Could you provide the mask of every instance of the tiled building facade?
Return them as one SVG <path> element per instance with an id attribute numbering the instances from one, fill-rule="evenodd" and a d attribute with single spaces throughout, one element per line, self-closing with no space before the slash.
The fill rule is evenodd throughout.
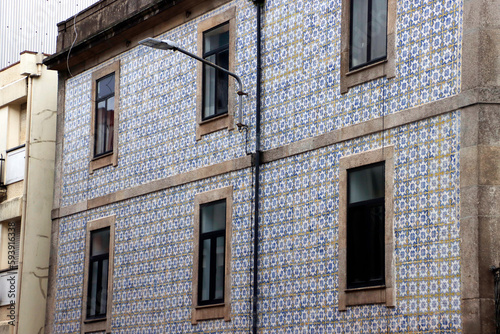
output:
<path id="1" fill-rule="evenodd" d="M 53 246 L 47 323 L 50 333 L 81 333 L 97 330 L 119 333 L 240 333 L 253 331 L 253 302 L 257 302 L 257 331 L 261 333 L 489 333 L 494 331 L 493 277 L 487 268 L 500 265 L 495 194 L 500 176 L 495 160 L 499 138 L 497 95 L 500 71 L 494 60 L 486 61 L 492 44 L 484 39 L 496 40 L 495 19 L 500 12 L 485 1 L 388 1 L 387 60 L 346 74 L 342 67 L 346 24 L 343 10 L 350 7 L 350 0 L 300 1 L 266 0 L 262 8 L 262 92 L 257 96 L 256 4 L 248 0 L 154 1 L 133 4 L 129 1 L 102 0 L 75 19 L 59 24 L 58 53 L 45 62 L 60 73 L 55 201 L 53 213 Z M 346 288 L 346 173 L 356 168 L 385 160 L 385 286 L 357 291 Z M 238 129 L 236 94 L 229 93 L 229 125 L 203 131 L 218 120 L 207 122 L 197 119 L 200 100 L 199 64 L 179 52 L 151 49 L 137 43 L 147 37 L 172 40 L 190 52 L 199 55 L 199 26 L 228 19 L 236 23 L 228 29 L 234 41 L 232 70 L 240 76 L 248 96 L 243 96 L 242 119 L 248 128 Z M 203 205 L 223 198 L 227 206 L 224 301 L 215 307 L 197 305 L 199 220 Z M 91 322 L 88 317 L 89 242 L 94 226 L 110 228 L 108 309 L 106 316 Z M 109 73 L 115 73 L 114 144 L 109 154 L 99 157 L 94 152 L 98 138 L 94 109 L 96 84 Z M 253 298 L 256 119 L 257 99 L 262 102 L 260 156 L 258 299 Z"/>

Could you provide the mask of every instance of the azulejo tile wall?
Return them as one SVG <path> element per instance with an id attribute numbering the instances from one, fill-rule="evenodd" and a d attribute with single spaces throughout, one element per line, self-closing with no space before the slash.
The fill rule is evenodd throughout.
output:
<path id="1" fill-rule="evenodd" d="M 329 0 L 313 2 L 298 1 L 268 0 L 264 11 L 262 149 L 269 149 L 347 126 L 457 94 L 460 86 L 462 1 L 398 1 L 396 59 L 397 69 L 396 78 L 390 80 L 380 79 L 350 89 L 347 94 L 341 95 L 339 88 L 341 0 Z M 243 103 L 244 120 L 250 127 L 249 142 L 244 133 L 221 131 L 206 136 L 200 141 L 195 141 L 195 125 L 196 63 L 181 54 L 137 47 L 117 57 L 121 62 L 120 92 L 119 155 L 118 166 L 104 168 L 88 175 L 91 93 L 91 74 L 96 68 L 67 80 L 66 95 L 62 205 L 69 205 L 162 178 L 241 156 L 253 150 L 255 115 L 255 7 L 249 0 L 238 0 L 230 3 L 157 37 L 174 40 L 196 54 L 196 29 L 198 22 L 223 11 L 232 5 L 237 7 L 237 44 L 235 68 L 250 95 Z"/>
<path id="2" fill-rule="evenodd" d="M 57 280 L 56 311 L 54 333 L 80 333 L 85 235 L 86 225 L 89 221 L 109 215 L 116 215 L 114 260 L 112 333 L 196 333 L 225 332 L 230 333 L 249 332 L 251 306 L 249 302 L 251 276 L 252 214 L 252 171 L 249 169 L 163 191 L 62 219 L 60 223 Z M 193 199 L 196 194 L 233 185 L 232 260 L 232 303 L 231 322 L 218 321 L 202 322 L 195 326 L 191 325 L 193 243 Z"/>
<path id="3" fill-rule="evenodd" d="M 261 301 L 259 313 L 263 333 L 295 332 L 340 333 L 428 333 L 441 332 L 457 333 L 461 331 L 460 292 L 460 274 L 458 166 L 460 111 L 445 115 L 314 151 L 265 165 L 262 174 L 262 214 L 261 231 L 262 235 L 260 277 Z M 396 307 L 392 309 L 377 305 L 349 307 L 346 312 L 338 312 L 338 191 L 338 163 L 340 157 L 382 147 L 382 142 L 395 147 L 394 212 L 396 299 Z"/>
<path id="4" fill-rule="evenodd" d="M 264 333 L 298 332 L 313 333 L 404 333 L 461 332 L 458 191 L 460 110 L 444 115 L 266 164 L 262 170 L 262 202 L 259 325 Z M 86 223 L 111 214 L 116 215 L 115 259 L 112 330 L 117 333 L 191 333 L 248 332 L 251 325 L 252 173 L 250 169 L 173 188 L 60 219 L 55 327 L 55 333 L 78 333 L 80 324 Z M 457 94 L 460 87 L 462 1 L 398 1 L 397 21 L 396 78 L 376 80 L 351 89 L 344 96 L 339 92 L 340 0 L 310 1 L 266 0 L 264 21 L 263 150 L 269 149 Z M 65 130 L 63 148 L 62 207 L 149 182 L 242 156 L 253 150 L 255 98 L 255 7 L 249 0 L 236 0 L 158 37 L 173 39 L 195 54 L 197 22 L 237 5 L 237 36 L 236 69 L 250 95 L 244 102 L 244 120 L 251 126 L 247 143 L 245 133 L 220 131 L 195 140 L 195 120 L 196 64 L 179 54 L 137 47 L 116 57 L 121 61 L 120 91 L 119 154 L 118 166 L 88 172 L 92 72 L 105 64 L 68 80 L 66 86 Z M 345 312 L 337 312 L 338 262 L 338 162 L 341 157 L 385 146 L 395 145 L 395 250 L 396 308 L 373 305 L 351 307 Z M 230 185 L 234 187 L 231 322 L 205 320 L 194 327 L 190 322 L 193 238 L 193 198 L 197 193 Z"/>
<path id="5" fill-rule="evenodd" d="M 458 163 L 460 115 L 458 111 L 381 133 L 361 138 L 274 162 L 264 166 L 262 172 L 261 263 L 259 267 L 259 326 L 264 333 L 298 332 L 353 333 L 427 333 L 440 332 L 457 333 L 461 331 L 460 304 L 460 288 Z M 144 196 L 63 219 L 60 225 L 57 284 L 55 333 L 78 333 L 81 313 L 85 227 L 88 221 L 110 214 L 116 214 L 115 258 L 112 331 L 118 333 L 135 333 L 140 329 L 149 333 L 226 333 L 248 332 L 251 324 L 252 185 L 253 171 L 249 169 Z M 340 157 L 381 147 L 382 143 L 395 146 L 395 178 L 394 182 L 396 307 L 391 309 L 378 305 L 351 307 L 345 312 L 337 311 L 338 265 L 338 162 Z M 231 323 L 222 320 L 201 322 L 196 326 L 190 324 L 193 245 L 193 199 L 195 194 L 229 185 L 234 186 L 232 269 L 232 304 Z"/>
<path id="6" fill-rule="evenodd" d="M 396 77 L 390 80 L 383 78 L 352 88 L 344 95 L 340 94 L 340 58 L 341 0 L 309 1 L 298 1 L 273 0 L 266 1 L 263 32 L 264 71 L 263 100 L 263 149 L 270 149 L 346 126 L 376 118 L 457 94 L 460 90 L 462 2 L 449 0 L 397 1 L 396 36 Z"/>
<path id="7" fill-rule="evenodd" d="M 245 132 L 223 130 L 205 136 L 198 142 L 195 137 L 196 115 L 196 62 L 182 54 L 139 46 L 95 68 L 67 80 L 66 87 L 65 130 L 63 150 L 62 206 L 66 206 L 152 181 L 244 156 L 254 148 L 253 127 L 247 137 Z M 120 59 L 120 101 L 118 137 L 118 166 L 102 168 L 89 175 L 88 168 L 90 157 L 91 86 L 92 72 Z M 251 97 L 244 100 L 243 110 L 246 124 L 255 124 L 255 79 L 254 6 L 246 0 L 238 0 L 218 8 L 162 35 L 157 38 L 174 40 L 192 53 L 196 53 L 197 23 L 237 5 L 237 23 L 238 51 L 236 55 L 236 69 Z"/>

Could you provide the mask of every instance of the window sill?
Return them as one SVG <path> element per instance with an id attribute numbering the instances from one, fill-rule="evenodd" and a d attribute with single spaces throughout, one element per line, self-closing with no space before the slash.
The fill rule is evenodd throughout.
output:
<path id="1" fill-rule="evenodd" d="M 226 321 L 230 321 L 230 313 L 229 315 L 230 307 L 225 303 L 220 304 L 206 305 L 200 305 L 194 306 L 192 313 L 192 325 L 196 325 L 199 321 L 208 320 L 223 319 Z"/>
<path id="2" fill-rule="evenodd" d="M 99 156 L 92 159 L 89 164 L 89 173 L 93 174 L 92 173 L 96 170 L 111 165 L 116 166 L 117 164 L 117 159 L 116 152 L 111 152 L 104 155 Z"/>
<path id="3" fill-rule="evenodd" d="M 388 59 L 371 64 L 365 66 L 351 71 L 346 71 L 345 74 L 341 75 L 341 83 L 340 87 L 342 95 L 348 92 L 349 88 L 374 80 L 380 78 L 385 77 L 388 79 L 395 77 L 395 65 L 393 59 L 387 58 Z M 343 66 L 347 66 L 347 64 Z"/>
<path id="4" fill-rule="evenodd" d="M 379 286 L 377 287 L 371 287 L 345 290 L 345 306 L 353 306 L 373 304 L 386 304 L 387 307 L 393 307 L 395 306 L 393 302 L 391 302 L 393 299 L 394 289 L 383 286 Z M 347 309 L 339 306 L 339 312 Z"/>
<path id="5" fill-rule="evenodd" d="M 200 140 L 202 136 L 211 133 L 224 129 L 232 130 L 234 128 L 233 121 L 233 115 L 229 113 L 223 115 L 217 116 L 204 121 L 199 122 L 196 127 L 196 140 Z"/>
<path id="6" fill-rule="evenodd" d="M 349 76 L 357 74 L 357 73 L 365 71 L 370 69 L 371 68 L 379 66 L 379 65 L 387 63 L 388 61 L 387 59 L 383 59 L 383 60 L 372 63 L 356 69 L 350 71 L 346 73 L 346 76 Z"/>
<path id="7" fill-rule="evenodd" d="M 387 287 L 384 285 L 376 285 L 378 286 L 373 286 L 357 288 L 350 288 L 343 290 L 347 293 L 349 292 L 362 291 L 376 289 L 381 289 Z"/>
<path id="8" fill-rule="evenodd" d="M 207 308 L 222 307 L 226 304 L 223 303 L 216 303 L 218 304 L 203 305 L 199 305 L 195 306 L 195 309 L 203 309 Z"/>
<path id="9" fill-rule="evenodd" d="M 107 318 L 101 318 L 99 319 L 88 319 L 83 321 L 82 324 L 81 329 L 81 333 L 105 332 L 108 333 L 110 332 L 109 329 Z"/>
<path id="10" fill-rule="evenodd" d="M 104 321 L 106 321 L 107 318 L 105 317 L 101 317 L 103 318 L 88 319 L 84 320 L 84 322 L 85 324 L 90 323 L 96 323 Z"/>

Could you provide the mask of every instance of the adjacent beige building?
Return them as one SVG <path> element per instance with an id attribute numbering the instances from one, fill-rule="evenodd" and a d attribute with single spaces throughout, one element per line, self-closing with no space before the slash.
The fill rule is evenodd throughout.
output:
<path id="1" fill-rule="evenodd" d="M 44 327 L 51 221 L 50 212 L 52 205 L 57 93 L 57 73 L 46 69 L 42 62 L 46 55 L 25 52 L 20 55 L 20 61 L 0 71 L 0 225 L 0 333 L 40 333 Z"/>

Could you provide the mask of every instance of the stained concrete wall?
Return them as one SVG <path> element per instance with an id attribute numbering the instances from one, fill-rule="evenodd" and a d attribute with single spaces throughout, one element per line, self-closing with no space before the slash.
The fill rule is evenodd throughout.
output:
<path id="1" fill-rule="evenodd" d="M 22 53 L 20 63 L 0 72 L 3 107 L 9 111 L 9 116 L 17 115 L 17 119 L 7 119 L 7 138 L 2 138 L 3 150 L 22 144 L 26 147 L 25 164 L 17 167 L 24 169 L 24 180 L 8 185 L 6 200 L 0 204 L 0 221 L 21 220 L 21 234 L 16 301 L 16 326 L 9 329 L 17 333 L 38 333 L 44 329 L 47 281 L 50 246 L 51 210 L 52 204 L 55 146 L 55 134 L 57 99 L 57 72 L 47 70 L 42 63 L 43 58 L 42 54 Z M 6 252 L 2 252 L 2 257 L 7 256 Z M 3 243 L 2 250 L 7 247 Z"/>

